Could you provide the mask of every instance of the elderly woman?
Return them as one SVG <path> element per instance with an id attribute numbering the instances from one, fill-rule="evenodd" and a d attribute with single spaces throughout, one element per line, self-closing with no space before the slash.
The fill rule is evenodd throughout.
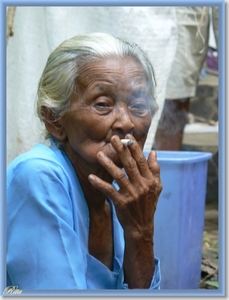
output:
<path id="1" fill-rule="evenodd" d="M 159 195 L 161 191 L 160 172 L 155 152 L 150 153 L 147 160 L 144 155 L 143 147 L 156 106 L 154 98 L 154 89 L 155 85 L 153 69 L 147 57 L 139 47 L 107 34 L 96 33 L 74 37 L 62 43 L 49 57 L 41 78 L 38 89 L 37 111 L 47 130 L 46 139 L 50 141 L 49 145 L 39 144 L 29 151 L 16 158 L 9 166 L 7 172 L 7 285 L 16 285 L 20 289 L 112 289 L 143 288 L 158 289 L 160 282 L 159 260 L 154 257 L 154 216 Z"/>

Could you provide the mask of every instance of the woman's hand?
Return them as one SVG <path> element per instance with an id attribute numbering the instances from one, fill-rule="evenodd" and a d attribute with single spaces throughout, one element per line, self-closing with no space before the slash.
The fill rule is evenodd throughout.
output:
<path id="1" fill-rule="evenodd" d="M 160 179 L 160 169 L 156 159 L 156 153 L 152 151 L 147 160 L 138 144 L 131 135 L 125 136 L 135 141 L 136 142 L 128 147 L 122 144 L 118 136 L 113 136 L 111 140 L 112 145 L 116 151 L 125 171 L 116 166 L 103 152 L 98 152 L 98 160 L 103 167 L 108 171 L 120 187 L 118 191 L 110 184 L 93 175 L 94 180 L 91 181 L 92 184 L 113 200 L 119 220 L 126 234 L 142 234 L 149 229 L 153 235 L 152 229 L 154 213 L 155 213 L 158 198 L 162 189 L 162 185 Z"/>
<path id="2" fill-rule="evenodd" d="M 127 147 L 122 144 L 118 136 L 113 136 L 111 142 L 123 166 L 124 170 L 116 166 L 103 152 L 99 152 L 97 157 L 100 163 L 110 174 L 118 184 L 120 188 L 118 191 L 110 184 L 93 175 L 88 176 L 91 183 L 109 197 L 113 202 L 116 210 L 117 216 L 124 230 L 125 245 L 124 266 L 125 278 L 130 287 L 139 287 L 141 288 L 148 287 L 151 281 L 154 269 L 153 237 L 154 225 L 154 214 L 156 209 L 157 203 L 162 187 L 160 179 L 160 169 L 156 159 L 156 154 L 153 150 L 149 155 L 148 159 L 146 159 L 139 145 L 131 135 L 125 136 L 135 141 L 134 144 Z"/>

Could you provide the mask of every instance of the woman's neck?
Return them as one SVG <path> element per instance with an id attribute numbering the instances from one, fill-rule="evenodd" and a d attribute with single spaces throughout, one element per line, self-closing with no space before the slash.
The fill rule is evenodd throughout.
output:
<path id="1" fill-rule="evenodd" d="M 96 211 L 103 210 L 105 206 L 106 204 L 107 206 L 106 196 L 99 190 L 93 186 L 92 185 L 88 179 L 88 176 L 91 174 L 98 176 L 101 179 L 109 183 L 112 183 L 113 179 L 110 175 L 99 163 L 91 164 L 82 159 L 82 157 L 77 158 L 74 155 L 74 159 L 66 150 L 66 153 L 68 157 L 72 163 L 80 183 L 82 189 L 86 200 L 90 211 Z"/>

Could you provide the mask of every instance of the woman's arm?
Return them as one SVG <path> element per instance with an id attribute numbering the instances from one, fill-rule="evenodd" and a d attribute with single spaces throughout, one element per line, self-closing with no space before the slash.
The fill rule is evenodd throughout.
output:
<path id="1" fill-rule="evenodd" d="M 156 159 L 156 152 L 151 152 L 147 161 L 136 140 L 133 145 L 127 147 L 123 145 L 118 136 L 113 136 L 111 142 L 118 155 L 126 172 L 119 168 L 102 152 L 98 152 L 98 160 L 107 170 L 118 184 L 120 188 L 118 191 L 110 184 L 93 175 L 88 176 L 91 183 L 113 200 L 118 218 L 124 230 L 125 247 L 124 260 L 124 276 L 129 288 L 149 288 L 153 277 L 155 268 L 154 261 L 153 241 L 154 227 L 154 215 L 157 203 L 162 187 L 160 179 L 160 169 Z M 135 139 L 128 135 L 126 138 Z"/>
<path id="2" fill-rule="evenodd" d="M 61 167 L 53 163 L 46 160 L 30 160 L 18 164 L 8 175 L 7 198 L 7 271 L 12 284 L 17 286 L 21 289 L 87 289 L 83 259 L 79 247 L 81 242 L 78 235 L 74 230 L 74 222 L 72 210 L 72 201 L 69 194 L 69 186 L 67 178 L 64 174 Z"/>

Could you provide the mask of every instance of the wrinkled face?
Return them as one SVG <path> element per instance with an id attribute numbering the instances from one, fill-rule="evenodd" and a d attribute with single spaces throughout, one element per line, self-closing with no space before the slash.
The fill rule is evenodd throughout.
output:
<path id="1" fill-rule="evenodd" d="M 117 135 L 123 139 L 127 133 L 131 133 L 143 149 L 151 121 L 150 102 L 150 97 L 148 93 L 147 81 L 140 65 L 131 58 L 116 58 L 112 57 L 91 63 L 81 69 L 81 74 L 78 79 L 77 91 L 72 97 L 70 107 L 60 121 L 64 129 L 67 136 L 64 147 L 68 155 L 73 159 L 82 158 L 89 163 L 93 163 L 97 162 L 96 155 L 100 150 L 104 151 L 109 157 L 116 161 L 116 154 L 109 141 L 113 135 Z"/>

